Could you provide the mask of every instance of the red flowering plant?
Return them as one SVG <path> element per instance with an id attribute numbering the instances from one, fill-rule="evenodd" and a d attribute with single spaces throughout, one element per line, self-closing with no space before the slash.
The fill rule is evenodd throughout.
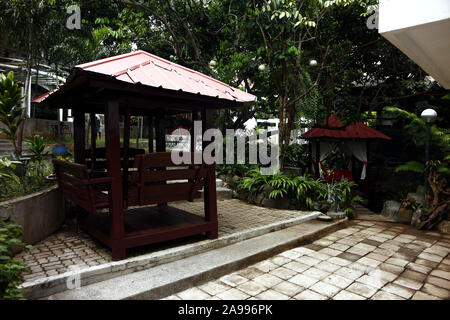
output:
<path id="1" fill-rule="evenodd" d="M 413 199 L 409 198 L 405 198 L 402 202 L 402 207 L 406 208 L 407 209 L 413 210 L 413 211 L 417 209 L 418 205 L 416 201 Z"/>

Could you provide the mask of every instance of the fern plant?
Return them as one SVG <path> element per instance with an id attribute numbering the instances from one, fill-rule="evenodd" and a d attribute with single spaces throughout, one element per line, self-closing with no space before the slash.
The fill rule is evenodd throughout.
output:
<path id="1" fill-rule="evenodd" d="M 423 163 L 415 161 L 410 161 L 406 163 L 395 168 L 395 172 L 406 171 L 410 171 L 419 173 L 423 174 L 425 171 L 442 173 L 446 174 L 450 174 L 450 170 L 448 166 L 448 162 L 450 161 L 450 155 L 444 156 L 444 161 L 436 160 L 428 160 L 426 167 Z"/>
<path id="2" fill-rule="evenodd" d="M 263 175 L 260 173 L 259 168 L 252 168 L 247 174 L 247 176 L 242 179 L 240 186 L 240 188 L 248 191 L 251 193 L 257 193 L 262 191 L 267 184 L 269 176 Z"/>
<path id="3" fill-rule="evenodd" d="M 322 181 L 311 178 L 309 175 L 305 175 L 301 176 L 298 176 L 293 179 L 294 185 L 294 193 L 299 204 L 308 208 L 312 208 L 314 200 L 319 199 L 323 195 L 324 191 L 324 182 Z"/>
<path id="4" fill-rule="evenodd" d="M 278 173 L 269 177 L 268 181 L 268 185 L 274 189 L 269 193 L 269 198 L 282 198 L 285 196 L 289 195 L 293 189 L 295 185 L 295 184 L 291 177 L 282 173 Z"/>

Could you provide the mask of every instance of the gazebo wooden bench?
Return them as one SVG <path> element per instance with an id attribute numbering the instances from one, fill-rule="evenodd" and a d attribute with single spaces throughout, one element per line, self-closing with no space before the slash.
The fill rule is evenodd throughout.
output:
<path id="1" fill-rule="evenodd" d="M 172 162 L 170 153 L 165 152 L 137 155 L 130 172 L 128 184 L 128 193 L 123 202 L 123 208 L 156 204 L 161 205 L 157 208 L 150 208 L 144 212 L 133 212 L 131 218 L 125 220 L 125 234 L 121 241 L 120 247 L 126 248 L 156 242 L 207 232 L 212 238 L 217 237 L 217 221 L 213 219 L 206 219 L 168 206 L 167 202 L 187 200 L 188 202 L 201 197 L 200 191 L 203 187 L 208 175 L 213 176 L 214 166 L 198 165 L 185 168 Z M 113 181 L 112 177 L 90 178 L 87 165 L 58 160 L 53 160 L 57 181 L 63 195 L 87 212 L 78 216 L 78 226 L 95 235 L 100 240 L 106 244 L 112 246 L 112 240 L 106 227 L 106 214 L 99 213 L 99 209 L 110 208 L 112 204 L 111 197 L 111 185 Z M 158 215 L 157 224 L 142 223 L 147 215 L 154 215 Z M 159 215 L 162 211 L 164 216 Z"/>
<path id="2" fill-rule="evenodd" d="M 63 86 L 33 100 L 34 102 L 45 103 L 53 108 L 72 109 L 74 129 L 74 164 L 61 161 L 54 161 L 58 181 L 63 195 L 78 205 L 77 224 L 85 231 L 111 248 L 113 260 L 126 258 L 126 249 L 138 246 L 204 233 L 209 238 L 216 238 L 218 234 L 215 165 L 203 163 L 175 165 L 166 149 L 165 135 L 169 129 L 165 117 L 187 113 L 194 129 L 194 121 L 202 121 L 201 134 L 214 126 L 214 112 L 219 108 L 242 107 L 250 104 L 257 100 L 254 96 L 202 74 L 145 52 L 139 50 L 134 52 L 76 66 Z M 131 116 L 147 116 L 148 130 L 148 153 L 141 149 L 130 148 L 130 120 Z M 204 198 L 204 217 L 171 207 L 170 201 L 190 201 L 201 196 L 202 187 Z M 104 114 L 105 126 L 105 148 L 97 148 L 96 141 L 97 132 L 95 114 Z M 91 139 L 90 148 L 86 149 L 86 113 L 91 117 Z M 196 138 L 191 130 L 190 159 L 199 151 L 195 144 Z M 203 150 L 213 141 L 202 141 Z M 121 135 L 120 122 L 125 124 Z"/>

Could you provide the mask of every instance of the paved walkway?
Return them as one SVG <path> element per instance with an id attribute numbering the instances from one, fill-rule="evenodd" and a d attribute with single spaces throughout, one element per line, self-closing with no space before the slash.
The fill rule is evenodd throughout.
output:
<path id="1" fill-rule="evenodd" d="M 348 228 L 335 232 L 311 244 L 293 249 L 234 273 L 224 276 L 217 280 L 180 292 L 164 299 L 263 299 L 323 300 L 328 299 L 360 300 L 369 299 L 377 300 L 432 299 L 450 299 L 450 235 L 427 231 L 419 231 L 410 226 L 381 222 L 356 220 L 350 223 Z"/>
<path id="2" fill-rule="evenodd" d="M 111 261 L 111 251 L 93 238 L 81 232 L 77 234 L 75 230 L 75 223 L 65 225 L 57 232 L 35 245 L 32 250 L 16 255 L 15 260 L 27 262 L 31 272 L 24 275 L 25 281 L 30 281 L 65 273 L 72 266 L 76 266 L 81 269 L 106 263 Z M 273 209 L 258 207 L 236 199 L 218 201 L 219 238 L 231 234 L 302 216 L 308 212 Z M 174 241 L 136 248 L 128 250 L 128 256 L 136 256 L 199 240 L 205 238 L 197 236 Z M 180 209 L 203 216 L 204 205 L 202 201 L 197 202 L 180 202 L 170 204 Z"/>

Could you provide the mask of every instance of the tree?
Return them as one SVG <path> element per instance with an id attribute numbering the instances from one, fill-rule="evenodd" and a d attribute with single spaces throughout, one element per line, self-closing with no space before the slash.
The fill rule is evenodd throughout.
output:
<path id="1" fill-rule="evenodd" d="M 251 20 L 256 24 L 259 36 L 262 41 L 257 51 L 267 62 L 270 74 L 270 81 L 276 91 L 276 97 L 278 106 L 278 117 L 280 121 L 279 130 L 279 141 L 280 155 L 284 154 L 285 149 L 289 144 L 291 131 L 295 128 L 295 122 L 302 100 L 310 95 L 319 84 L 322 72 L 328 60 L 330 52 L 330 43 L 320 43 L 317 59 L 322 62 L 313 80 L 311 74 L 306 47 L 307 43 L 316 39 L 321 21 L 330 13 L 331 9 L 335 7 L 348 5 L 353 0 L 320 1 L 322 0 L 311 1 L 279 0 L 268 2 L 254 0 L 251 9 Z M 282 169 L 284 161 L 279 161 Z"/>
<path id="2" fill-rule="evenodd" d="M 21 90 L 18 84 L 14 82 L 14 74 L 11 70 L 5 78 L 5 74 L 0 74 L 0 120 L 7 128 L 0 128 L 0 132 L 4 133 L 9 140 L 13 143 L 15 156 L 19 157 L 21 154 L 21 149 L 18 145 L 17 136 L 19 128 L 24 119 L 23 112 L 24 107 L 21 106 L 21 102 L 24 97 L 21 93 Z"/>

